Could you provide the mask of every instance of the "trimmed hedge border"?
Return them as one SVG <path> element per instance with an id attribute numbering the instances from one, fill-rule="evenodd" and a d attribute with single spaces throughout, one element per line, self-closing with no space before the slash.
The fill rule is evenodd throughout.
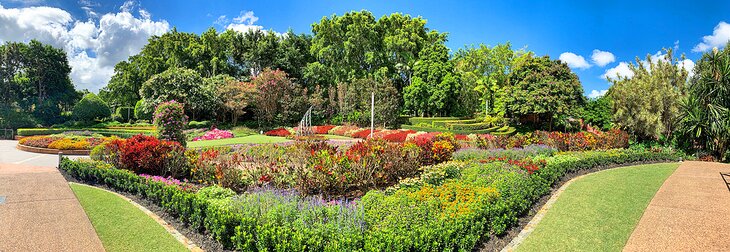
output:
<path id="1" fill-rule="evenodd" d="M 69 131 L 87 131 L 100 134 L 106 136 L 111 136 L 115 135 L 124 138 L 128 138 L 138 134 L 151 135 L 155 133 L 154 131 L 150 130 L 119 129 L 93 128 L 76 128 L 60 129 L 38 128 L 25 128 L 23 129 L 17 129 L 17 137 L 23 137 L 39 135 L 47 135 L 58 134 Z"/>
<path id="2" fill-rule="evenodd" d="M 70 177 L 92 184 L 100 184 L 119 191 L 141 196 L 160 206 L 171 215 L 176 217 L 200 233 L 208 233 L 227 248 L 247 251 L 254 250 L 276 250 L 275 244 L 259 243 L 256 238 L 262 224 L 235 211 L 234 207 L 207 198 L 194 192 L 187 191 L 158 182 L 148 181 L 129 171 L 116 169 L 107 164 L 89 161 L 72 161 L 65 158 L 61 161 L 60 170 Z M 677 161 L 683 155 L 673 152 L 655 152 L 634 150 L 602 151 L 566 153 L 548 161 L 547 165 L 533 174 L 526 180 L 507 185 L 516 189 L 498 199 L 485 209 L 487 219 L 474 219 L 463 223 L 463 232 L 473 235 L 472 242 L 485 239 L 493 234 L 500 235 L 516 225 L 519 217 L 523 216 L 565 176 L 570 173 L 593 169 L 597 167 L 618 166 L 640 162 Z M 318 235 L 305 240 L 297 240 L 306 243 L 298 245 L 310 248 L 337 249 L 329 246 L 361 244 L 363 250 L 395 249 L 381 243 L 392 235 L 403 237 L 398 232 L 409 232 L 412 227 L 402 230 L 396 229 L 383 233 L 377 230 L 371 230 L 366 233 L 376 236 L 354 237 L 343 237 L 338 234 L 310 233 L 314 230 L 278 229 L 276 236 L 282 243 L 295 236 L 302 236 Z M 441 239 L 450 237 L 437 234 L 435 237 L 412 237 L 434 242 L 426 245 L 447 250 L 469 247 L 469 243 Z M 417 250 L 416 243 L 424 241 L 416 241 L 396 239 L 389 242 L 399 241 L 397 248 L 404 250 Z"/>
<path id="3" fill-rule="evenodd" d="M 62 153 L 65 155 L 90 155 L 91 150 L 62 150 L 56 149 L 42 148 L 29 146 L 18 144 L 17 143 L 16 148 L 19 150 L 29 152 L 44 154 L 55 154 Z"/>

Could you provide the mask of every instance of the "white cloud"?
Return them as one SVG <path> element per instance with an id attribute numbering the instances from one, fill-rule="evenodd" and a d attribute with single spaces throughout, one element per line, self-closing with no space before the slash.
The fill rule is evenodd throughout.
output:
<path id="1" fill-rule="evenodd" d="M 615 61 L 615 57 L 611 52 L 598 50 L 599 49 L 594 49 L 592 53 L 592 54 L 591 58 L 594 63 L 600 67 L 602 67 L 606 65 Z"/>
<path id="2" fill-rule="evenodd" d="M 605 72 L 601 77 L 601 78 L 606 79 L 616 79 L 620 77 L 632 78 L 634 74 L 629 67 L 629 64 L 625 62 L 620 62 L 617 66 L 606 70 Z"/>
<path id="3" fill-rule="evenodd" d="M 696 45 L 692 50 L 694 52 L 704 52 L 714 47 L 722 47 L 726 45 L 730 39 L 730 25 L 722 20 L 714 29 L 712 35 L 708 35 L 703 37 L 702 42 Z"/>
<path id="4" fill-rule="evenodd" d="M 230 20 L 224 15 L 219 17 L 214 23 L 226 27 L 226 29 L 241 32 L 246 32 L 250 30 L 262 30 L 263 26 L 253 24 L 260 19 L 255 16 L 253 11 L 241 11 L 240 15 Z"/>
<path id="5" fill-rule="evenodd" d="M 130 12 L 126 11 L 105 14 L 97 21 L 92 20 L 84 21 L 76 20 L 65 10 L 50 7 L 4 8 L 0 4 L 0 37 L 0 41 L 20 41 L 25 42 L 35 39 L 65 50 L 72 70 L 71 77 L 77 89 L 87 89 L 96 92 L 108 82 L 112 75 L 114 66 L 120 61 L 125 60 L 131 55 L 138 53 L 145 44 L 150 36 L 164 34 L 169 28 L 169 24 L 165 21 L 153 21 L 140 10 L 140 17 L 134 17 Z M 128 1 L 124 6 L 123 10 L 129 10 L 133 8 L 134 2 Z"/>
<path id="6" fill-rule="evenodd" d="M 684 59 L 684 60 L 678 63 L 678 66 L 683 68 L 684 69 L 688 72 L 688 77 L 692 77 L 694 73 L 693 72 L 694 66 L 695 68 L 695 64 L 692 60 L 688 59 Z"/>
<path id="7" fill-rule="evenodd" d="M 566 63 L 569 67 L 573 68 L 586 69 L 591 67 L 591 65 L 587 62 L 583 56 L 577 55 L 571 52 L 564 52 L 558 57 L 561 61 Z"/>
<path id="8" fill-rule="evenodd" d="M 600 97 L 604 96 L 607 92 L 608 90 L 593 90 L 588 94 L 588 98 L 592 98 L 591 99 Z"/>

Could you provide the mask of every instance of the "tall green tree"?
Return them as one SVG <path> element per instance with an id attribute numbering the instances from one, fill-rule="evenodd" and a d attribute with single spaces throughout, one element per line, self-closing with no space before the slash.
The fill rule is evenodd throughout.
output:
<path id="1" fill-rule="evenodd" d="M 515 59 L 520 57 L 526 53 L 522 50 L 514 51 L 509 42 L 492 47 L 481 44 L 477 47 L 469 47 L 461 49 L 454 54 L 454 71 L 460 76 L 463 84 L 459 103 L 464 105 L 469 112 L 482 111 L 487 111 L 487 114 L 497 114 L 502 116 L 506 113 L 505 100 L 508 90 L 504 90 L 508 85 L 508 77 L 512 70 Z"/>
<path id="2" fill-rule="evenodd" d="M 709 151 L 714 155 L 724 161 L 730 160 L 730 124 L 730 43 L 722 50 L 715 49 L 711 52 L 705 53 L 697 63 L 694 69 L 694 74 L 689 83 L 688 94 L 682 105 L 681 121 L 679 131 L 685 142 L 689 144 L 692 148 Z"/>
<path id="3" fill-rule="evenodd" d="M 404 92 L 405 108 L 418 115 L 424 116 L 445 115 L 451 114 L 458 109 L 457 99 L 459 94 L 460 84 L 458 77 L 453 74 L 453 62 L 449 60 L 449 49 L 442 43 L 446 39 L 445 34 L 440 34 L 436 32 L 431 32 L 430 35 L 433 42 L 419 53 L 419 59 L 414 66 L 414 71 L 413 80 L 410 85 L 405 87 Z"/>
<path id="4" fill-rule="evenodd" d="M 193 119 L 209 119 L 214 117 L 217 103 L 214 88 L 216 87 L 207 86 L 197 71 L 180 68 L 171 68 L 161 73 L 153 76 L 143 84 L 139 92 L 143 100 L 144 111 L 151 112 L 161 103 L 173 100 L 184 104 L 186 113 Z"/>
<path id="5" fill-rule="evenodd" d="M 613 125 L 612 121 L 613 113 L 612 109 L 613 103 L 609 96 L 604 95 L 600 97 L 591 99 L 588 100 L 584 109 L 582 118 L 583 118 L 585 123 L 594 127 L 596 127 L 602 130 L 607 130 L 611 129 Z"/>
<path id="6" fill-rule="evenodd" d="M 651 55 L 647 55 L 646 60 L 642 61 L 637 57 L 635 64 L 630 64 L 629 68 L 633 73 L 633 77 L 619 77 L 615 79 L 609 79 L 613 84 L 607 93 L 613 101 L 614 120 L 617 125 L 641 139 L 661 139 L 668 140 L 677 126 L 680 113 L 680 101 L 684 98 L 688 73 L 684 68 L 678 66 L 685 56 L 678 58 L 673 56 L 672 49 L 667 49 L 661 59 L 653 59 Z"/>
<path id="7" fill-rule="evenodd" d="M 508 108 L 508 112 L 515 116 L 536 115 L 548 121 L 548 127 L 552 130 L 552 126 L 571 116 L 578 116 L 579 108 L 584 105 L 585 101 L 581 84 L 578 78 L 565 63 L 558 60 L 551 60 L 548 56 L 536 57 L 531 54 L 526 54 L 515 62 L 514 68 L 509 75 L 510 92 L 505 100 Z"/>

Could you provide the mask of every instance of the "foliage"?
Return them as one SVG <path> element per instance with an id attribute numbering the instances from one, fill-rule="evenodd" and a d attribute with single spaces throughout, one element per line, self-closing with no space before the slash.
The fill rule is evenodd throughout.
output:
<path id="1" fill-rule="evenodd" d="M 66 54 L 63 50 L 39 42 L 34 39 L 27 43 L 11 42 L 6 42 L 0 45 L 0 91 L 0 113 L 5 114 L 0 117 L 4 117 L 15 111 L 32 115 L 32 119 L 19 116 L 15 116 L 0 120 L 0 124 L 7 120 L 4 124 L 15 124 L 12 119 L 21 118 L 27 122 L 35 121 L 46 126 L 58 123 L 62 120 L 61 112 L 70 110 L 81 95 L 74 88 L 69 75 L 71 71 Z"/>
<path id="2" fill-rule="evenodd" d="M 480 148 L 484 149 L 505 148 L 520 148 L 535 144 L 540 144 L 552 147 L 562 151 L 607 150 L 617 148 L 624 148 L 628 147 L 629 141 L 627 133 L 617 129 L 613 129 L 605 132 L 597 131 L 590 132 L 584 131 L 572 133 L 537 131 L 509 136 L 479 135 L 476 140 L 476 145 Z"/>
<path id="3" fill-rule="evenodd" d="M 136 119 L 141 120 L 151 120 L 153 112 L 148 107 L 145 103 L 145 100 L 141 99 L 136 102 L 134 109 L 134 115 Z"/>
<path id="4" fill-rule="evenodd" d="M 178 176 L 186 174 L 187 166 L 176 163 L 177 159 L 184 158 L 183 154 L 184 148 L 175 142 L 160 140 L 154 137 L 141 135 L 137 135 L 129 139 L 115 139 L 106 142 L 98 150 L 94 150 L 94 156 L 96 160 L 104 160 L 119 168 L 128 170 L 142 174 L 161 175 Z"/>
<path id="5" fill-rule="evenodd" d="M 265 69 L 253 79 L 252 83 L 257 92 L 254 100 L 256 114 L 260 125 L 281 125 L 290 124 L 300 120 L 302 115 L 306 110 L 305 103 L 306 91 L 301 88 L 299 84 L 295 83 L 288 77 L 286 73 L 280 70 L 273 70 Z"/>
<path id="6" fill-rule="evenodd" d="M 714 50 L 710 53 L 706 53 L 696 64 L 694 75 L 691 79 L 688 89 L 688 96 L 681 104 L 682 110 L 678 132 L 686 144 L 692 149 L 705 150 L 712 152 L 714 156 L 726 162 L 730 159 L 728 151 L 730 144 L 730 47 L 726 46 L 723 50 Z"/>
<path id="7" fill-rule="evenodd" d="M 157 136 L 162 140 L 175 141 L 184 147 L 186 144 L 186 138 L 183 132 L 184 127 L 187 125 L 187 117 L 184 111 L 183 104 L 182 104 L 174 100 L 162 103 L 157 106 L 154 116 L 154 123 L 157 128 Z"/>
<path id="8" fill-rule="evenodd" d="M 337 88 L 340 95 L 338 103 L 339 110 L 345 117 L 344 121 L 350 123 L 361 125 L 370 125 L 371 99 L 371 95 L 375 93 L 375 102 L 374 113 L 375 124 L 385 127 L 387 126 L 391 127 L 395 125 L 401 109 L 400 101 L 397 90 L 391 81 L 387 79 L 379 80 L 368 78 L 366 79 L 355 79 L 348 83 L 340 83 Z"/>
<path id="9" fill-rule="evenodd" d="M 412 81 L 409 85 L 404 87 L 403 94 L 403 98 L 405 101 L 405 108 L 418 115 L 423 116 L 446 115 L 454 113 L 458 109 L 457 98 L 461 89 L 458 77 L 452 74 L 453 68 L 453 64 L 449 59 L 449 50 L 444 44 L 447 35 L 433 32 L 429 34 L 429 42 L 419 53 L 419 60 L 415 62 L 413 67 L 414 73 Z"/>
<path id="10" fill-rule="evenodd" d="M 255 87 L 251 82 L 239 82 L 229 76 L 223 76 L 219 75 L 212 78 L 204 79 L 208 82 L 207 86 L 215 87 L 217 99 L 218 98 L 222 108 L 227 112 L 231 114 L 231 122 L 235 125 L 237 122 L 239 117 L 243 115 L 247 111 L 245 111 L 253 101 L 256 92 Z"/>
<path id="11" fill-rule="evenodd" d="M 551 60 L 548 56 L 536 57 L 531 54 L 526 54 L 517 60 L 509 76 L 509 81 L 511 85 L 506 101 L 509 113 L 518 116 L 534 114 L 543 115 L 549 120 L 548 125 L 551 130 L 555 120 L 577 115 L 577 108 L 583 106 L 584 102 L 583 90 L 578 78 L 565 63 L 558 60 Z"/>
<path id="12" fill-rule="evenodd" d="M 459 104 L 466 104 L 466 111 L 480 111 L 483 109 L 488 110 L 486 114 L 495 114 L 504 116 L 506 111 L 505 99 L 508 92 L 507 88 L 509 84 L 508 78 L 513 68 L 514 62 L 516 58 L 520 58 L 525 52 L 523 50 L 515 51 L 511 48 L 510 42 L 491 47 L 481 44 L 476 48 L 472 47 L 460 49 L 456 52 L 453 59 L 454 63 L 454 70 L 461 78 L 464 91 L 461 92 L 460 100 Z M 472 90 L 477 92 L 467 92 Z M 481 104 L 478 100 L 482 100 Z"/>
<path id="13" fill-rule="evenodd" d="M 124 122 L 130 122 L 135 115 L 134 114 L 134 107 L 118 107 L 115 112 L 112 116 L 114 119 L 115 117 L 117 121 Z"/>
<path id="14" fill-rule="evenodd" d="M 605 95 L 594 99 L 589 99 L 583 111 L 582 119 L 584 119 L 586 124 L 594 126 L 602 130 L 608 130 L 612 128 L 612 118 L 613 114 L 612 107 L 612 101 L 610 96 Z"/>
<path id="15" fill-rule="evenodd" d="M 280 136 L 285 137 L 291 135 L 292 133 L 288 130 L 284 128 L 278 128 L 276 129 L 270 130 L 264 133 L 264 135 L 269 136 Z"/>
<path id="16" fill-rule="evenodd" d="M 171 68 L 161 73 L 154 75 L 141 86 L 140 93 L 145 111 L 153 111 L 160 104 L 167 101 L 174 100 L 184 104 L 186 112 L 192 119 L 205 118 L 211 115 L 215 114 L 215 94 L 212 86 L 201 85 L 204 83 L 199 73 L 193 70 L 180 68 Z"/>
<path id="17" fill-rule="evenodd" d="M 111 116 L 111 109 L 106 103 L 93 93 L 89 93 L 84 96 L 74 107 L 73 111 L 73 115 L 76 120 L 83 121 L 90 121 L 101 120 Z"/>
<path id="18" fill-rule="evenodd" d="M 609 78 L 613 84 L 607 94 L 613 101 L 614 121 L 618 126 L 641 139 L 668 139 L 676 128 L 679 121 L 680 102 L 686 94 L 685 88 L 688 72 L 677 63 L 684 60 L 684 56 L 678 59 L 673 56 L 672 50 L 668 49 L 662 58 L 654 60 L 651 55 L 647 55 L 646 61 L 636 60 L 636 64 L 630 64 L 629 67 L 634 77 L 621 76 L 615 79 Z"/>

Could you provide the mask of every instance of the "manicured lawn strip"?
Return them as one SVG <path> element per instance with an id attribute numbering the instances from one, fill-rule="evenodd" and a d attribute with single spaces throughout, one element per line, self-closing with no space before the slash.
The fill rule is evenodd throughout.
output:
<path id="1" fill-rule="evenodd" d="M 621 251 L 649 203 L 659 188 L 678 166 L 678 163 L 633 166 L 620 168 L 598 172 L 584 177 L 573 182 L 561 195 L 536 228 L 516 250 L 520 251 Z"/>
<path id="2" fill-rule="evenodd" d="M 188 142 L 186 147 L 195 148 L 201 147 L 220 146 L 226 145 L 245 144 L 250 144 L 273 143 L 280 143 L 290 141 L 292 141 L 284 137 L 280 137 L 261 135 L 252 135 L 248 136 L 224 139 L 214 140 L 196 141 Z"/>
<path id="3" fill-rule="evenodd" d="M 71 184 L 72 189 L 92 223 L 105 249 L 110 252 L 117 251 L 188 251 L 185 247 L 155 221 L 143 212 L 125 200 L 111 193 L 101 190 L 81 185 Z"/>

